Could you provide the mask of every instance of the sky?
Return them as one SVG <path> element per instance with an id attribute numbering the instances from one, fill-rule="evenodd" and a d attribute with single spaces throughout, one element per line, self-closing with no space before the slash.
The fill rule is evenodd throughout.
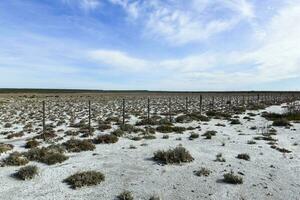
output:
<path id="1" fill-rule="evenodd" d="M 300 0 L 159 0 L 0 0 L 0 88 L 50 88 L 128 90 L 164 90 L 179 91 L 236 90 L 300 90 Z"/>

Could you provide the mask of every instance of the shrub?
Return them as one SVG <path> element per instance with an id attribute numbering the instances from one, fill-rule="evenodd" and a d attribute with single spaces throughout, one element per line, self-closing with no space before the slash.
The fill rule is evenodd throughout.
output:
<path id="1" fill-rule="evenodd" d="M 201 135 L 204 136 L 207 138 L 205 139 L 211 139 L 213 135 L 214 136 L 215 136 L 217 132 L 218 131 L 212 131 L 214 130 L 210 131 L 207 131 L 203 134 Z"/>
<path id="2" fill-rule="evenodd" d="M 156 195 L 154 195 L 150 197 L 149 200 L 160 200 L 160 197 Z"/>
<path id="3" fill-rule="evenodd" d="M 12 153 L 11 153 L 8 157 L 3 160 L 3 165 L 6 166 L 18 166 L 25 165 L 29 162 L 27 158 L 22 155 L 22 154 L 18 152 L 14 152 Z"/>
<path id="4" fill-rule="evenodd" d="M 241 124 L 242 123 L 238 120 L 240 119 L 231 119 L 231 120 L 230 124 L 233 125 Z"/>
<path id="5" fill-rule="evenodd" d="M 194 140 L 193 139 L 199 138 L 199 134 L 197 133 L 191 133 L 189 137 L 190 140 Z"/>
<path id="6" fill-rule="evenodd" d="M 134 199 L 131 192 L 129 191 L 125 191 L 127 190 L 124 191 L 116 197 L 120 200 L 133 200 Z"/>
<path id="7" fill-rule="evenodd" d="M 122 131 L 130 133 L 134 131 L 135 127 L 133 125 L 129 124 L 122 124 L 121 126 L 120 124 L 120 128 Z"/>
<path id="8" fill-rule="evenodd" d="M 154 155 L 153 159 L 158 162 L 164 164 L 179 164 L 183 162 L 190 162 L 194 160 L 194 159 L 190 154 L 184 147 L 179 146 L 173 149 L 170 149 L 166 151 L 161 151 L 161 150 L 154 153 Z"/>
<path id="9" fill-rule="evenodd" d="M 13 149 L 13 145 L 9 144 L 6 144 L 0 143 L 0 154 L 4 153 Z"/>
<path id="10" fill-rule="evenodd" d="M 96 185 L 104 181 L 105 180 L 105 176 L 101 172 L 91 171 L 87 171 L 83 172 L 80 172 L 70 176 L 63 181 L 70 185 L 72 189 L 80 188 L 84 186 L 89 186 Z"/>
<path id="11" fill-rule="evenodd" d="M 107 124 L 99 124 L 98 129 L 101 131 L 107 130 L 112 128 L 111 125 Z"/>
<path id="12" fill-rule="evenodd" d="M 249 140 L 248 142 L 247 140 L 247 144 L 255 144 L 257 143 L 253 140 Z"/>
<path id="13" fill-rule="evenodd" d="M 169 139 L 169 135 L 163 135 L 162 139 Z"/>
<path id="14" fill-rule="evenodd" d="M 104 134 L 106 135 L 101 135 L 95 138 L 93 141 L 95 144 L 107 144 L 114 143 L 118 142 L 118 137 L 116 135 L 110 134 Z"/>
<path id="15" fill-rule="evenodd" d="M 242 184 L 243 182 L 243 178 L 237 175 L 233 175 L 235 174 L 231 171 L 230 173 L 227 173 L 223 175 L 224 179 L 222 180 L 226 183 L 235 184 Z"/>
<path id="16" fill-rule="evenodd" d="M 28 166 L 26 166 L 19 169 L 14 175 L 14 177 L 15 177 L 22 180 L 29 180 L 35 177 L 38 173 L 38 168 L 36 166 L 30 165 Z"/>
<path id="17" fill-rule="evenodd" d="M 12 126 L 12 124 L 10 123 L 6 123 L 4 126 L 4 128 L 11 128 Z"/>
<path id="18" fill-rule="evenodd" d="M 218 153 L 216 156 L 216 160 L 214 161 L 221 162 L 226 162 L 225 157 L 224 159 L 222 153 Z"/>
<path id="19" fill-rule="evenodd" d="M 155 129 L 159 132 L 164 133 L 169 133 L 173 132 L 173 130 L 172 126 L 166 125 L 162 125 L 160 126 L 159 126 Z"/>
<path id="20" fill-rule="evenodd" d="M 28 159 L 32 161 L 36 161 L 41 162 L 46 164 L 51 165 L 58 163 L 62 163 L 64 161 L 68 159 L 68 157 L 63 154 L 63 149 L 62 151 L 61 147 L 53 146 L 49 146 L 51 147 L 34 148 L 25 153 L 25 155 Z"/>
<path id="21" fill-rule="evenodd" d="M 155 139 L 157 138 L 153 135 L 150 135 L 148 134 L 144 136 L 143 139 Z"/>
<path id="22" fill-rule="evenodd" d="M 244 153 L 240 154 L 238 154 L 237 157 L 239 159 L 241 159 L 249 161 L 250 160 L 250 156 L 248 154 Z"/>
<path id="23" fill-rule="evenodd" d="M 170 133 L 172 132 L 181 133 L 187 129 L 185 127 L 181 127 L 175 126 L 174 127 L 167 125 L 162 125 L 160 126 L 159 126 L 155 129 L 159 132 L 164 133 Z"/>
<path id="24" fill-rule="evenodd" d="M 39 144 L 39 142 L 35 140 L 31 140 L 27 141 L 27 143 L 25 144 L 25 148 L 34 148 L 38 146 Z"/>
<path id="25" fill-rule="evenodd" d="M 95 149 L 95 145 L 89 140 L 83 140 L 71 139 L 66 142 L 64 143 L 63 144 L 69 152 L 74 152 L 89 151 L 93 151 Z"/>
<path id="26" fill-rule="evenodd" d="M 204 176 L 209 176 L 211 172 L 209 169 L 203 167 L 199 170 L 194 171 L 194 174 L 197 176 L 201 176 L 199 177 Z"/>
<path id="27" fill-rule="evenodd" d="M 275 126 L 290 126 L 291 125 L 288 120 L 284 119 L 277 119 L 273 121 L 272 125 Z"/>
<path id="28" fill-rule="evenodd" d="M 22 132 L 17 132 L 19 133 L 14 133 L 7 136 L 6 139 L 11 139 L 16 137 L 20 137 L 24 136 L 24 133 Z"/>
<path id="29" fill-rule="evenodd" d="M 123 136 L 124 135 L 124 131 L 120 129 L 115 129 L 117 130 L 114 130 L 111 134 L 116 136 L 119 137 Z"/>
<path id="30" fill-rule="evenodd" d="M 41 134 L 34 137 L 33 139 L 41 139 L 45 141 L 52 139 L 58 136 L 54 133 L 55 132 L 49 131 L 46 132 Z"/>
<path id="31" fill-rule="evenodd" d="M 139 141 L 143 139 L 144 138 L 137 136 L 133 136 L 135 137 L 131 137 L 130 139 L 135 141 Z"/>

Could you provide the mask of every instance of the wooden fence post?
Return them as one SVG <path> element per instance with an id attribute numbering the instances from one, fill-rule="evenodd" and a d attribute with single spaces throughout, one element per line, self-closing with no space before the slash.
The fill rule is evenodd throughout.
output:
<path id="1" fill-rule="evenodd" d="M 148 125 L 150 121 L 150 99 L 148 96 L 147 103 L 147 115 Z"/>
<path id="2" fill-rule="evenodd" d="M 172 122 L 171 109 L 171 97 L 169 97 L 169 121 Z"/>
<path id="3" fill-rule="evenodd" d="M 123 97 L 122 108 L 122 123 L 125 124 L 125 100 Z"/>
<path id="4" fill-rule="evenodd" d="M 199 103 L 200 115 L 202 114 L 202 104 L 203 98 L 201 94 L 200 96 Z"/>
<path id="5" fill-rule="evenodd" d="M 45 118 L 45 102 L 43 99 L 42 105 L 43 119 L 43 123 L 42 121 L 43 127 L 43 133 L 47 132 L 46 131 Z"/>
<path id="6" fill-rule="evenodd" d="M 186 97 L 186 113 L 188 113 L 188 97 Z"/>
<path id="7" fill-rule="evenodd" d="M 88 120 L 89 126 L 89 134 L 91 135 L 92 130 L 91 129 L 91 102 L 89 99 L 88 104 L 88 108 L 89 122 Z"/>

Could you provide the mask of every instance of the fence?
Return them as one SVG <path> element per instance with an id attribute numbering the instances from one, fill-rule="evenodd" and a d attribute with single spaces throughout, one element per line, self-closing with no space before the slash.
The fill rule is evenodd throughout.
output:
<path id="1" fill-rule="evenodd" d="M 286 95 L 280 94 L 268 94 L 246 95 L 236 95 L 238 96 L 230 95 L 223 95 L 207 96 L 202 95 L 196 96 L 196 95 L 181 97 L 183 96 L 165 96 L 157 98 L 153 97 L 141 98 L 133 98 L 129 97 L 125 98 L 113 99 L 121 106 L 116 107 L 122 117 L 122 124 L 125 124 L 126 113 L 132 113 L 136 108 L 144 110 L 146 114 L 148 121 L 150 121 L 151 113 L 156 114 L 159 106 L 164 106 L 161 110 L 160 114 L 168 116 L 170 123 L 172 120 L 172 116 L 179 113 L 186 113 L 197 112 L 201 114 L 205 111 L 210 110 L 222 110 L 229 111 L 235 107 L 257 106 L 261 104 L 277 104 L 287 102 L 287 103 L 294 102 L 299 100 L 300 95 L 290 94 Z M 98 102 L 100 98 L 95 98 L 92 100 L 89 99 L 87 102 L 88 108 L 88 120 L 89 132 L 92 132 L 91 124 L 92 118 L 92 102 Z M 44 99 L 42 102 L 42 121 L 43 131 L 45 134 L 46 128 L 46 102 Z M 295 108 L 299 109 L 299 104 L 293 104 Z M 140 100 L 141 101 L 146 102 L 141 104 Z M 50 108 L 48 108 L 49 113 Z M 143 106 L 143 104 L 147 104 Z M 109 101 L 105 102 L 108 103 Z"/>

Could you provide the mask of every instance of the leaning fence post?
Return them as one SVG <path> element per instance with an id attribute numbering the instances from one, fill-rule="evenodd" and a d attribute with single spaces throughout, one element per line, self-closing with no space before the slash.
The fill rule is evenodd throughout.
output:
<path id="1" fill-rule="evenodd" d="M 43 122 L 43 132 L 44 134 L 46 130 L 45 123 L 45 101 L 43 101 L 42 104 L 43 120 L 42 124 Z"/>
<path id="2" fill-rule="evenodd" d="M 125 124 L 125 100 L 123 97 L 122 108 L 122 123 Z"/>
<path id="3" fill-rule="evenodd" d="M 147 101 L 147 115 L 148 125 L 150 122 L 150 98 L 148 98 Z"/>
<path id="4" fill-rule="evenodd" d="M 200 96 L 199 103 L 200 115 L 202 114 L 202 101 L 203 99 L 201 94 Z"/>
<path id="5" fill-rule="evenodd" d="M 91 136 L 91 131 L 92 133 L 91 128 L 91 102 L 89 99 L 88 104 L 88 108 L 89 122 L 88 120 L 89 126 L 89 133 Z"/>
<path id="6" fill-rule="evenodd" d="M 171 111 L 171 97 L 169 97 L 169 121 L 172 122 Z"/>

